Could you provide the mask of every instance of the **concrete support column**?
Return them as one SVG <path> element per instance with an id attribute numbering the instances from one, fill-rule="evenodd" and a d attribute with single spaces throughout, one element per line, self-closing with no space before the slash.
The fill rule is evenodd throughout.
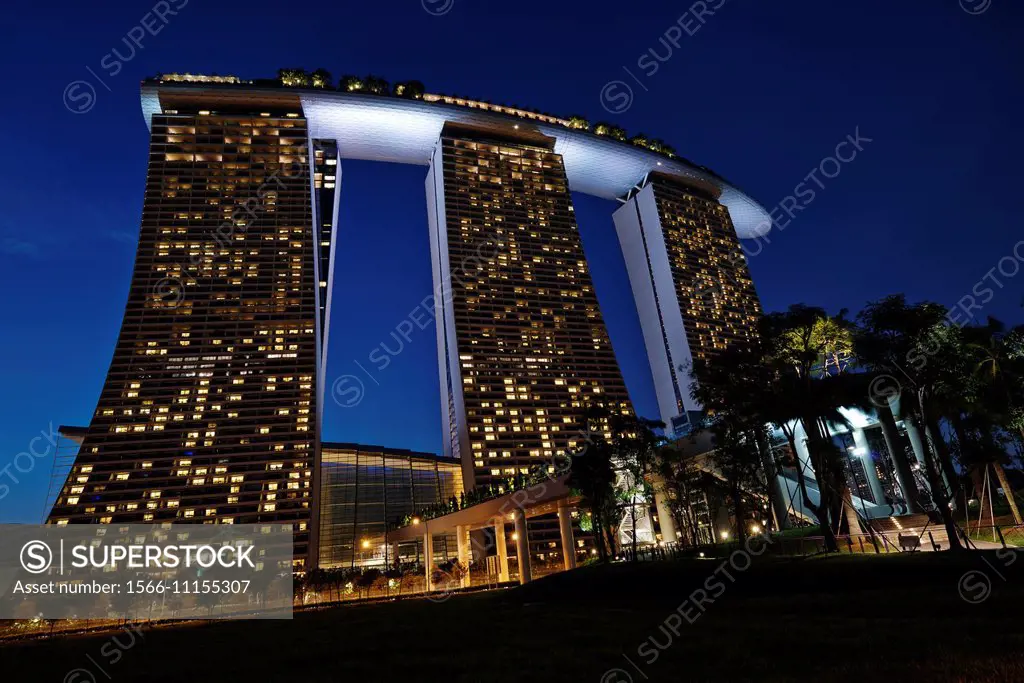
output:
<path id="1" fill-rule="evenodd" d="M 570 570 L 576 568 L 576 550 L 572 526 L 571 511 L 565 500 L 560 500 L 558 507 L 558 515 L 563 556 L 564 570 Z"/>
<path id="2" fill-rule="evenodd" d="M 425 581 L 426 591 L 430 592 L 434 589 L 432 580 L 433 564 L 433 542 L 432 535 L 427 530 L 424 534 L 423 541 L 424 551 Z"/>
<path id="3" fill-rule="evenodd" d="M 668 504 L 667 495 L 664 491 L 662 485 L 656 483 L 655 488 L 654 497 L 658 518 L 663 540 L 666 544 L 671 543 L 676 543 L 678 539 L 675 522 Z"/>
<path id="4" fill-rule="evenodd" d="M 520 584 L 528 583 L 532 577 L 531 573 L 527 527 L 525 512 L 518 508 L 514 512 L 517 554 L 517 558 L 519 569 L 519 578 Z"/>
<path id="5" fill-rule="evenodd" d="M 782 480 L 774 461 L 774 455 L 769 447 L 765 446 L 765 450 L 762 454 L 762 464 L 767 474 L 767 485 L 770 491 L 770 500 L 772 515 L 779 529 L 788 529 L 792 526 L 789 517 L 788 496 Z"/>
<path id="6" fill-rule="evenodd" d="M 510 579 L 508 563 L 507 544 L 505 530 L 505 519 L 502 517 L 497 519 L 494 527 L 495 531 L 495 540 L 498 560 L 499 572 L 498 582 L 508 582 Z"/>
<path id="7" fill-rule="evenodd" d="M 471 562 L 469 536 L 469 529 L 465 526 L 458 526 L 456 532 L 457 538 L 458 560 L 466 569 L 466 573 L 461 579 L 461 586 L 464 588 L 470 586 L 469 566 Z"/>
<path id="8" fill-rule="evenodd" d="M 877 413 L 884 439 L 896 472 L 896 476 L 906 504 L 908 515 L 921 512 L 917 487 L 910 464 L 907 460 L 903 439 L 896 426 L 893 410 L 889 405 L 878 407 Z"/>
<path id="9" fill-rule="evenodd" d="M 879 479 L 875 463 L 871 455 L 870 447 L 866 436 L 862 428 L 858 428 L 853 430 L 852 434 L 857 452 L 856 457 L 860 458 L 871 491 L 876 505 L 884 507 L 887 507 L 885 492 Z"/>
<path id="10" fill-rule="evenodd" d="M 921 467 L 927 472 L 926 458 L 930 452 L 926 434 L 914 424 L 910 418 L 905 418 L 903 422 L 913 449 Z M 940 484 L 944 484 L 948 492 L 954 490 L 950 487 L 950 483 L 946 474 L 945 468 L 941 467 L 937 457 L 934 462 L 940 480 Z M 932 491 L 933 500 L 943 495 L 942 491 Z M 929 479 L 929 487 L 931 483 Z"/>

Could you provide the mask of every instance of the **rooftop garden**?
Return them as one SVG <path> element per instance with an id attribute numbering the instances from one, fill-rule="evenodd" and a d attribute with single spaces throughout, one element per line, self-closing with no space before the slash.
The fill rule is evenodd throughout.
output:
<path id="1" fill-rule="evenodd" d="M 371 75 L 364 76 L 344 75 L 335 81 L 331 73 L 322 67 L 312 71 L 299 68 L 285 68 L 279 70 L 276 78 L 245 81 L 233 76 L 211 76 L 188 74 L 169 74 L 157 76 L 154 80 L 158 82 L 207 83 L 249 85 L 267 87 L 337 90 L 343 92 L 444 103 L 511 115 L 591 133 L 643 148 L 670 158 L 678 158 L 674 148 L 662 140 L 650 137 L 642 133 L 630 136 L 622 127 L 606 122 L 591 123 L 587 118 L 577 115 L 559 117 L 536 109 L 494 104 L 485 100 L 476 100 L 454 95 L 427 93 L 423 82 L 412 80 L 391 83 L 382 77 Z"/>

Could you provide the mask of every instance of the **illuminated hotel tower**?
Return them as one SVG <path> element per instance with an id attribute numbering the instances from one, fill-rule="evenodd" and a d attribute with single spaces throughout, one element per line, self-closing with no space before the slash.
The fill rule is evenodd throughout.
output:
<path id="1" fill-rule="evenodd" d="M 49 517 L 49 524 L 159 522 L 232 523 L 291 522 L 296 528 L 296 564 L 300 567 L 308 550 L 318 436 L 323 337 L 329 310 L 326 297 L 336 203 L 337 152 L 333 144 L 312 140 L 297 96 L 286 94 L 239 101 L 202 94 L 161 94 L 162 113 L 152 115 L 149 165 L 138 248 L 122 326 L 101 396 L 73 467 Z"/>
<path id="2" fill-rule="evenodd" d="M 461 458 L 467 489 L 550 464 L 554 457 L 583 443 L 581 415 L 586 405 L 602 404 L 620 413 L 631 410 L 626 390 L 608 338 L 582 248 L 561 156 L 553 152 L 553 140 L 538 133 L 515 135 L 446 124 L 436 145 L 426 183 L 435 296 L 442 409 L 449 428 L 443 452 Z"/>
<path id="3" fill-rule="evenodd" d="M 714 355 L 736 341 L 753 339 L 761 309 L 728 209 L 719 202 L 719 191 L 707 184 L 652 172 L 627 195 L 626 200 L 613 216 L 640 319 L 662 420 L 672 432 L 682 433 L 690 426 L 690 413 L 701 409 L 692 398 L 689 373 L 693 361 L 713 362 Z"/>

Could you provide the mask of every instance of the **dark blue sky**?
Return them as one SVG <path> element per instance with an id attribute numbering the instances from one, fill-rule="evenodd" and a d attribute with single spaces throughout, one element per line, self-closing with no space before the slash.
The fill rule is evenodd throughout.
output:
<path id="1" fill-rule="evenodd" d="M 127 293 L 143 193 L 148 138 L 137 97 L 140 78 L 170 71 L 270 76 L 282 65 L 423 81 L 429 90 L 602 119 L 667 140 L 683 155 L 735 181 L 770 209 L 777 205 L 855 128 L 872 141 L 817 192 L 816 198 L 750 262 L 766 310 L 800 301 L 837 311 L 897 291 L 955 306 L 1023 237 L 1016 211 L 1022 186 L 1021 95 L 1023 6 L 1012 0 L 994 0 L 982 13 L 970 14 L 955 0 L 830 2 L 730 0 L 700 25 L 690 16 L 681 21 L 694 35 L 671 29 L 689 3 L 554 2 L 456 0 L 442 17 L 427 12 L 446 8 L 443 0 L 311 4 L 230 0 L 167 0 L 180 11 L 163 25 L 145 18 L 154 31 L 112 77 L 110 51 L 131 55 L 123 40 L 155 5 L 149 2 L 24 3 L 8 8 L 0 39 L 6 82 L 0 141 L 7 161 L 0 189 L 0 279 L 6 305 L 0 347 L 0 487 L 0 522 L 40 520 L 52 453 L 18 472 L 13 460 L 48 425 L 88 423 L 114 346 Z M 431 289 L 423 182 L 426 168 L 348 162 L 344 167 L 329 376 L 351 373 L 379 345 Z M 417 332 L 401 355 L 367 384 L 366 398 L 355 408 L 325 407 L 325 438 L 437 451 L 442 439 L 433 329 Z M 628 284 L 611 223 L 612 203 L 576 196 L 577 216 L 612 340 L 639 413 L 655 417 L 656 406 Z M 978 314 L 1020 322 L 1023 277 L 996 276 L 1002 286 Z M 599 92 L 612 79 L 629 82 L 635 96 L 629 109 L 613 115 L 602 108 Z M 80 79 L 96 87 L 95 105 L 82 115 L 64 106 L 65 86 Z M 637 61 L 652 47 L 663 60 L 651 76 Z M 961 0 L 968 9 L 984 9 L 989 0 Z M 667 33 L 679 46 L 658 41 Z"/>

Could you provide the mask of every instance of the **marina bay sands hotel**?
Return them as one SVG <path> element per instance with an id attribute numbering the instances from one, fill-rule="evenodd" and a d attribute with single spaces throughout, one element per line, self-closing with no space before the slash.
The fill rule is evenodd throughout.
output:
<path id="1" fill-rule="evenodd" d="M 432 478 L 446 482 L 441 498 L 525 472 L 581 445 L 583 409 L 594 404 L 625 414 L 632 409 L 597 300 L 573 212 L 572 191 L 621 202 L 613 216 L 638 310 L 662 419 L 672 431 L 685 431 L 697 406 L 690 397 L 689 365 L 753 334 L 760 307 L 739 242 L 766 233 L 772 221 L 757 203 L 713 172 L 675 155 L 629 142 L 587 123 L 464 99 L 419 92 L 378 94 L 283 82 L 248 82 L 232 77 L 168 75 L 141 84 L 142 111 L 151 135 L 143 212 L 131 286 L 116 347 L 97 406 L 48 517 L 51 524 L 164 522 L 223 523 L 291 522 L 296 525 L 296 568 L 330 563 L 332 487 L 344 448 L 321 442 L 329 335 L 349 326 L 343 311 L 332 322 L 331 293 L 336 249 L 343 160 L 352 159 L 424 165 L 445 445 L 440 457 L 406 457 L 403 473 L 426 461 Z"/>

